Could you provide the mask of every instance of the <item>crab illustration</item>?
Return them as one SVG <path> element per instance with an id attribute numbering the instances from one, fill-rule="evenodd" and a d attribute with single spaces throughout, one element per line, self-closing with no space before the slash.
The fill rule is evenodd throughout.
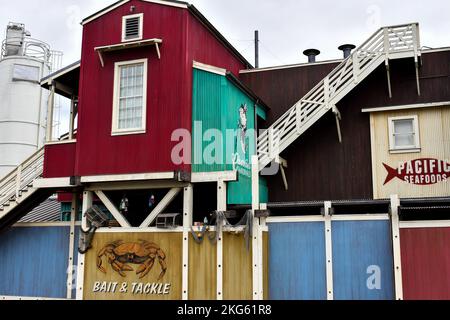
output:
<path id="1" fill-rule="evenodd" d="M 102 272 L 106 274 L 107 273 L 106 268 L 102 266 L 103 262 L 103 257 L 106 257 L 107 261 L 115 271 L 123 277 L 126 277 L 125 271 L 135 271 L 129 264 L 140 265 L 136 270 L 136 274 L 142 279 L 149 273 L 153 266 L 157 257 L 162 270 L 158 278 L 160 281 L 164 276 L 168 267 L 167 266 L 165 261 L 166 255 L 157 244 L 140 239 L 138 243 L 125 243 L 121 240 L 119 240 L 108 244 L 99 251 L 97 257 L 97 268 Z"/>

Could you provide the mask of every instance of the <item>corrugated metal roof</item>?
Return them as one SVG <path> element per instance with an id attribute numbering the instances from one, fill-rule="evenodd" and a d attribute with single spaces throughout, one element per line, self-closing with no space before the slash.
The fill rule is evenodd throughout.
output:
<path id="1" fill-rule="evenodd" d="M 61 221 L 61 205 L 56 198 L 49 198 L 34 209 L 32 211 L 19 221 L 19 223 L 31 223 L 52 222 L 56 222 Z"/>

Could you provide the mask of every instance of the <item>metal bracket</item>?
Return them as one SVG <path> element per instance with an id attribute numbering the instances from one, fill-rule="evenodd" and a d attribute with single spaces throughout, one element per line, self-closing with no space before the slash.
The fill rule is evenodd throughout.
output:
<path id="1" fill-rule="evenodd" d="M 255 210 L 254 212 L 255 218 L 265 218 L 270 217 L 271 213 L 271 211 L 269 210 Z"/>
<path id="2" fill-rule="evenodd" d="M 392 92 L 391 81 L 390 70 L 389 57 L 387 53 L 385 59 L 385 64 L 386 68 L 387 76 L 388 87 L 389 97 L 392 98 Z"/>
<path id="3" fill-rule="evenodd" d="M 341 113 L 335 105 L 333 105 L 332 110 L 332 111 L 335 115 L 337 130 L 338 138 L 340 143 L 342 143 L 342 134 L 341 129 L 340 122 L 342 119 Z"/>
<path id="4" fill-rule="evenodd" d="M 88 230 L 84 230 L 81 227 L 81 233 L 78 250 L 80 254 L 86 254 L 92 246 L 92 243 L 96 230 L 102 227 L 108 226 L 109 220 L 106 214 L 103 213 L 98 207 L 94 205 L 85 213 L 87 220 L 91 222 L 91 226 Z"/>
<path id="5" fill-rule="evenodd" d="M 419 57 L 416 53 L 415 55 L 415 66 L 416 78 L 417 90 L 418 96 L 421 96 L 420 77 L 419 74 L 419 65 L 420 67 L 419 61 Z"/>
<path id="6" fill-rule="evenodd" d="M 335 210 L 334 207 L 330 206 L 329 208 L 325 209 L 325 207 L 323 207 L 321 208 L 321 212 L 322 216 L 333 216 L 335 214 Z"/>
<path id="7" fill-rule="evenodd" d="M 288 191 L 289 188 L 286 174 L 284 169 L 288 167 L 287 161 L 280 156 L 278 155 L 274 161 L 280 165 L 280 169 L 284 185 L 286 191 Z"/>

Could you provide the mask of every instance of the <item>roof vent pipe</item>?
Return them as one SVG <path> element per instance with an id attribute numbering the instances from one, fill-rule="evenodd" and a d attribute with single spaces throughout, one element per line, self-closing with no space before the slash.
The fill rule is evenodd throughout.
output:
<path id="1" fill-rule="evenodd" d="M 353 49 L 354 50 L 356 47 L 356 46 L 352 44 L 345 44 L 338 47 L 339 50 L 343 51 L 343 55 L 344 59 L 348 58 L 351 54 Z"/>
<path id="2" fill-rule="evenodd" d="M 316 55 L 317 57 L 320 53 L 320 51 L 316 49 L 308 49 L 304 51 L 303 54 L 308 57 L 308 61 L 309 63 L 313 63 L 316 62 Z"/>

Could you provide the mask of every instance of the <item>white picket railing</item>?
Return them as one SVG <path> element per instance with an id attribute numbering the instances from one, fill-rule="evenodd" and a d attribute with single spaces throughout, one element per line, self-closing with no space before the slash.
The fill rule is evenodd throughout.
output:
<path id="1" fill-rule="evenodd" d="M 23 191 L 29 189 L 32 185 L 33 181 L 42 176 L 43 172 L 44 154 L 44 148 L 39 150 L 6 176 L 0 181 L 0 208 L 4 209 L 5 204 L 16 199 L 16 202 L 21 196 Z"/>
<path id="2" fill-rule="evenodd" d="M 387 27 L 380 29 L 357 49 L 299 101 L 258 137 L 258 153 L 260 170 L 278 158 L 279 154 L 283 151 L 324 115 L 331 110 L 337 113 L 336 104 L 344 97 L 359 83 L 377 68 L 382 63 L 394 59 L 413 57 L 417 58 L 420 54 L 419 28 L 417 23 Z"/>

